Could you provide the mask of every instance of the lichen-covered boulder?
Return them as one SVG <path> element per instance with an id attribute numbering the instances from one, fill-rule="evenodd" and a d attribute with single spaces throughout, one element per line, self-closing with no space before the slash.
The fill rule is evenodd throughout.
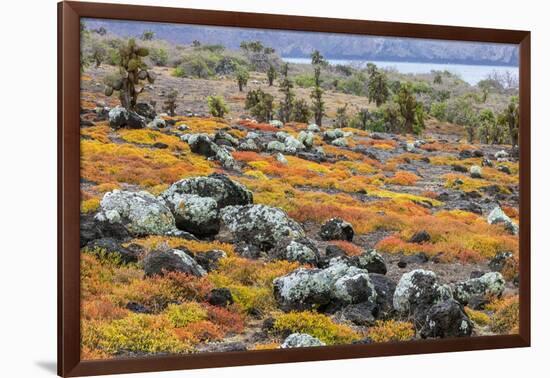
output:
<path id="1" fill-rule="evenodd" d="M 285 311 L 316 309 L 329 309 L 333 310 L 346 305 L 364 302 L 376 303 L 376 292 L 371 282 L 367 271 L 349 265 L 341 261 L 336 261 L 326 269 L 308 269 L 300 268 L 284 276 L 277 278 L 273 281 L 274 289 L 274 295 L 281 309 Z"/>
<path id="2" fill-rule="evenodd" d="M 279 120 L 273 120 L 269 121 L 269 123 L 270 125 L 275 127 L 278 128 L 282 128 L 284 126 L 283 122 L 282 122 Z"/>
<path id="3" fill-rule="evenodd" d="M 412 315 L 416 318 L 422 318 L 427 311 L 432 305 L 445 299 L 452 298 L 452 293 L 450 288 L 444 285 L 439 285 L 437 281 L 437 277 L 435 273 L 427 270 L 418 269 L 404 274 L 400 279 L 396 287 L 393 298 L 393 306 L 396 311 L 404 315 Z"/>
<path id="4" fill-rule="evenodd" d="M 354 235 L 354 231 L 352 225 L 340 218 L 332 218 L 322 225 L 319 234 L 320 238 L 324 240 L 339 240 L 352 241 Z"/>
<path id="5" fill-rule="evenodd" d="M 296 154 L 296 152 L 306 149 L 306 146 L 300 141 L 292 136 L 288 136 L 284 141 L 285 149 L 284 149 L 286 153 L 291 154 Z"/>
<path id="6" fill-rule="evenodd" d="M 280 348 L 292 348 L 313 347 L 323 346 L 326 344 L 314 337 L 308 334 L 300 333 L 293 333 L 287 337 L 281 345 Z"/>
<path id="7" fill-rule="evenodd" d="M 232 169 L 236 169 L 237 167 L 236 163 L 231 154 L 224 148 L 219 146 L 211 140 L 207 134 L 201 133 L 203 134 L 191 134 L 185 138 L 192 152 L 202 155 L 220 162 L 224 168 Z"/>
<path id="8" fill-rule="evenodd" d="M 519 226 L 512 221 L 504 212 L 500 207 L 501 206 L 497 206 L 489 213 L 487 220 L 489 224 L 503 224 L 508 232 L 516 236 L 519 232 Z"/>
<path id="9" fill-rule="evenodd" d="M 353 265 L 359 268 L 367 270 L 370 273 L 387 274 L 387 267 L 385 262 L 382 256 L 375 250 L 371 249 L 363 252 L 362 254 L 356 256 L 352 256 L 348 258 L 348 262 Z"/>
<path id="10" fill-rule="evenodd" d="M 305 237 L 305 233 L 302 227 L 282 210 L 277 208 L 264 205 L 247 205 L 243 206 L 227 206 L 220 210 L 221 220 L 221 225 L 223 229 L 223 234 L 227 235 L 231 240 L 243 241 L 258 246 L 262 251 L 267 251 L 277 246 L 280 241 L 286 238 L 293 239 L 297 239 Z"/>
<path id="11" fill-rule="evenodd" d="M 197 253 L 194 258 L 200 266 L 204 268 L 208 272 L 215 270 L 218 268 L 220 260 L 227 257 L 226 253 L 221 250 L 217 250 L 213 249 L 215 250 L 210 250 L 205 252 Z"/>
<path id="12" fill-rule="evenodd" d="M 118 106 L 109 110 L 109 124 L 111 128 L 118 129 L 124 127 L 134 129 L 140 129 L 146 127 L 146 119 L 135 112 L 127 110 L 125 107 Z"/>
<path id="13" fill-rule="evenodd" d="M 134 108 L 137 114 L 141 116 L 151 120 L 155 118 L 157 114 L 154 108 L 151 104 L 142 102 L 135 104 Z"/>
<path id="14" fill-rule="evenodd" d="M 432 338 L 461 337 L 470 336 L 473 330 L 473 324 L 465 312 L 461 304 L 453 299 L 448 299 L 434 305 L 428 310 L 424 324 L 420 332 L 422 338 Z"/>
<path id="15" fill-rule="evenodd" d="M 124 247 L 119 240 L 113 238 L 107 237 L 93 240 L 86 244 L 85 250 L 92 253 L 101 253 L 99 252 L 107 253 L 118 257 L 122 263 L 130 263 L 137 262 L 139 256 L 142 251 L 141 247 L 136 244 L 131 244 L 127 247 Z"/>
<path id="16" fill-rule="evenodd" d="M 252 203 L 253 199 L 252 194 L 246 187 L 222 174 L 213 174 L 209 176 L 194 177 L 181 180 L 175 183 L 159 196 L 172 212 L 175 218 L 176 225 L 179 229 L 187 231 L 200 236 L 214 235 L 218 232 L 220 227 L 219 210 L 227 205 L 243 205 Z"/>
<path id="17" fill-rule="evenodd" d="M 309 131 L 301 131 L 298 136 L 298 140 L 307 148 L 311 148 L 313 146 L 314 140 L 314 136 L 313 132 Z"/>
<path id="18" fill-rule="evenodd" d="M 476 165 L 472 165 L 470 168 L 469 172 L 471 177 L 474 178 L 482 178 L 482 171 L 481 167 Z"/>
<path id="19" fill-rule="evenodd" d="M 147 124 L 147 127 L 153 129 L 158 129 L 165 128 L 166 126 L 166 122 L 163 118 L 157 117 L 155 117 L 152 121 Z"/>
<path id="20" fill-rule="evenodd" d="M 260 149 L 254 140 L 254 139 L 249 138 L 239 144 L 238 146 L 238 150 L 243 151 L 249 151 L 258 152 L 261 150 Z"/>
<path id="21" fill-rule="evenodd" d="M 124 226 L 128 233 L 134 236 L 139 236 L 153 234 L 161 235 L 166 234 L 176 229 L 174 217 L 168 208 L 164 203 L 146 191 L 134 192 L 115 190 L 114 191 L 106 193 L 100 203 L 100 209 L 95 218 L 98 222 L 108 222 L 114 224 L 120 224 Z"/>
<path id="22" fill-rule="evenodd" d="M 276 153 L 275 158 L 278 162 L 284 165 L 287 165 L 288 163 L 288 161 L 285 156 L 281 153 Z"/>
<path id="23" fill-rule="evenodd" d="M 239 141 L 238 139 L 234 137 L 226 131 L 222 130 L 218 130 L 220 131 L 217 131 L 214 137 L 214 140 L 216 143 L 221 141 L 229 143 L 229 145 L 233 145 L 234 146 L 238 145 Z"/>
<path id="24" fill-rule="evenodd" d="M 505 281 L 501 273 L 497 272 L 489 272 L 480 277 L 467 280 L 467 281 L 457 283 L 453 285 L 453 297 L 462 304 L 466 306 L 472 297 L 481 297 L 488 298 L 501 296 L 505 288 Z"/>
<path id="25" fill-rule="evenodd" d="M 272 141 L 267 144 L 267 151 L 276 152 L 281 152 L 279 153 L 285 152 L 285 144 L 281 142 L 277 141 Z"/>
<path id="26" fill-rule="evenodd" d="M 310 264 L 316 266 L 319 262 L 319 253 L 317 248 L 309 238 L 301 238 L 297 239 L 286 239 L 278 243 L 277 247 L 269 254 L 276 259 L 284 259 L 290 261 L 297 261 L 301 263 Z"/>
<path id="27" fill-rule="evenodd" d="M 143 260 L 143 265 L 146 276 L 162 275 L 166 272 L 180 272 L 201 277 L 205 275 L 206 271 L 187 253 L 182 249 L 174 249 L 170 250 L 151 251 Z"/>
<path id="28" fill-rule="evenodd" d="M 496 254 L 489 262 L 489 267 L 492 271 L 497 272 L 502 272 L 508 266 L 515 265 L 513 252 L 508 251 L 504 251 Z"/>
<path id="29" fill-rule="evenodd" d="M 307 126 L 307 131 L 314 132 L 320 132 L 320 128 L 317 124 L 313 123 Z"/>
<path id="30" fill-rule="evenodd" d="M 323 140 L 329 142 L 331 142 L 336 139 L 345 137 L 345 133 L 340 129 L 337 128 L 335 129 L 328 130 L 323 133 Z"/>
<path id="31" fill-rule="evenodd" d="M 348 146 L 348 142 L 346 138 L 342 137 L 340 138 L 338 138 L 331 141 L 331 144 L 335 146 L 342 147 L 346 147 Z"/>

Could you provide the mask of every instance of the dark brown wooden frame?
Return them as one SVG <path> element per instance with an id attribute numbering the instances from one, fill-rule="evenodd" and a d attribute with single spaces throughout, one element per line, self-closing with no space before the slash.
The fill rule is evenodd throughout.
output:
<path id="1" fill-rule="evenodd" d="M 63 376 L 75 376 L 185 369 L 368 357 L 518 347 L 530 347 L 530 31 L 519 31 L 383 22 L 202 10 L 91 3 L 61 2 L 58 6 L 58 375 Z M 277 350 L 217 353 L 93 361 L 80 361 L 80 300 L 79 203 L 80 153 L 79 102 L 80 98 L 79 77 L 79 22 L 81 17 L 119 19 L 209 25 L 309 31 L 403 37 L 519 44 L 520 54 L 520 294 L 520 330 L 518 335 L 476 337 L 457 339 L 446 339 L 367 345 L 353 345 Z"/>

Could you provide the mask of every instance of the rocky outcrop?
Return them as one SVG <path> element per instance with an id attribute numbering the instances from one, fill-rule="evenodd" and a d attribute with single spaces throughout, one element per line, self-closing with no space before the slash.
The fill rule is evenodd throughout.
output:
<path id="1" fill-rule="evenodd" d="M 454 298 L 464 305 L 468 304 L 471 298 L 476 297 L 489 298 L 502 296 L 505 286 L 505 281 L 502 275 L 498 272 L 489 272 L 480 277 L 467 280 L 453 285 L 453 294 Z"/>
<path id="2" fill-rule="evenodd" d="M 322 310 L 334 310 L 346 305 L 367 302 L 374 304 L 376 300 L 376 292 L 371 282 L 367 271 L 348 265 L 344 262 L 338 261 L 324 269 L 308 269 L 300 268 L 285 276 L 277 278 L 273 281 L 274 289 L 274 294 L 280 308 L 285 311 L 304 310 L 315 308 Z"/>
<path id="3" fill-rule="evenodd" d="M 168 189 L 160 195 L 161 200 L 167 205 L 174 215 L 176 225 L 179 229 L 187 231 L 199 236 L 215 235 L 219 230 L 220 226 L 219 210 L 230 205 L 243 205 L 252 203 L 252 193 L 239 183 L 232 180 L 222 174 L 213 174 L 209 176 L 195 177 L 181 180 L 175 183 Z"/>
<path id="4" fill-rule="evenodd" d="M 462 305 L 453 299 L 448 299 L 436 304 L 429 309 L 426 315 L 426 320 L 420 332 L 422 338 L 464 337 L 472 335 L 473 327 L 473 323 L 466 314 Z"/>
<path id="5" fill-rule="evenodd" d="M 340 218 L 332 218 L 321 226 L 319 233 L 320 238 L 324 240 L 337 240 L 352 241 L 354 235 L 354 231 L 352 225 L 345 221 Z"/>
<path id="6" fill-rule="evenodd" d="M 246 205 L 244 206 L 228 206 L 220 210 L 222 231 L 221 229 L 220 233 L 223 238 L 235 241 L 242 241 L 257 246 L 263 251 L 267 251 L 275 247 L 284 239 L 297 239 L 305 237 L 305 233 L 302 227 L 288 216 L 283 210 L 277 208 L 264 205 Z"/>
<path id="7" fill-rule="evenodd" d="M 436 274 L 431 271 L 419 269 L 403 274 L 396 287 L 393 298 L 393 306 L 396 311 L 404 315 L 411 315 L 416 319 L 420 319 L 423 323 L 423 318 L 431 306 L 438 302 L 452 297 L 451 289 L 447 286 L 438 284 Z"/>
<path id="8" fill-rule="evenodd" d="M 166 234 L 176 229 L 174 217 L 168 208 L 164 203 L 146 191 L 134 192 L 115 190 L 114 191 L 106 193 L 100 203 L 100 209 L 95 218 L 98 222 L 105 222 L 122 225 L 129 235 L 136 236 L 140 236 L 153 234 L 160 235 Z"/>
<path id="9" fill-rule="evenodd" d="M 314 337 L 308 334 L 300 333 L 293 333 L 287 337 L 281 345 L 280 348 L 286 349 L 287 348 L 293 348 L 314 347 L 323 346 L 326 344 Z"/>
<path id="10" fill-rule="evenodd" d="M 231 169 L 237 169 L 238 167 L 231 154 L 223 147 L 221 147 L 214 143 L 207 134 L 192 134 L 188 135 L 187 134 L 185 139 L 189 145 L 192 152 L 202 155 L 220 162 L 224 168 Z"/>

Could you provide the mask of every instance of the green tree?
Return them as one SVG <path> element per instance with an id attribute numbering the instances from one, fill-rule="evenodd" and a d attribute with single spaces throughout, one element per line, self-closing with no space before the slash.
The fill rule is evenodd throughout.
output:
<path id="1" fill-rule="evenodd" d="M 442 84 L 443 80 L 442 81 L 442 76 L 440 72 L 436 72 L 434 76 L 433 83 L 436 84 Z"/>
<path id="2" fill-rule="evenodd" d="M 106 96 L 111 96 L 115 90 L 119 92 L 119 98 L 122 106 L 127 109 L 133 110 L 137 102 L 137 99 L 144 89 L 145 86 L 137 87 L 142 81 L 146 80 L 150 83 L 154 83 L 155 75 L 152 71 L 149 71 L 147 65 L 141 60 L 149 54 L 148 49 L 138 46 L 134 39 L 129 39 L 127 45 L 120 46 L 119 53 L 120 57 L 119 72 L 117 76 L 107 78 L 105 93 Z"/>
<path id="3" fill-rule="evenodd" d="M 320 76 L 321 70 L 320 66 L 316 66 L 314 70 L 314 86 L 312 92 L 310 96 L 312 100 L 312 109 L 315 122 L 318 126 L 322 126 L 322 119 L 325 113 L 324 102 L 322 98 L 323 94 L 323 91 L 321 87 L 321 81 Z"/>
<path id="4" fill-rule="evenodd" d="M 446 115 L 447 109 L 447 104 L 444 102 L 433 102 L 430 107 L 430 115 L 431 115 L 440 121 L 445 121 L 446 119 L 447 113 Z"/>
<path id="5" fill-rule="evenodd" d="M 197 40 L 193 40 L 192 43 L 192 47 L 199 47 L 201 46 L 201 42 Z"/>
<path id="6" fill-rule="evenodd" d="M 264 48 L 263 44 L 258 40 L 254 41 L 242 41 L 240 45 L 240 48 L 247 52 L 252 52 L 257 53 L 261 52 Z"/>
<path id="7" fill-rule="evenodd" d="M 269 94 L 264 92 L 260 89 L 248 91 L 246 98 L 245 105 L 245 109 L 249 110 L 251 115 L 259 122 L 267 122 L 273 119 L 273 96 Z"/>
<path id="8" fill-rule="evenodd" d="M 315 50 L 310 54 L 312 65 L 317 66 L 327 67 L 328 63 L 323 56 L 318 50 Z"/>
<path id="9" fill-rule="evenodd" d="M 508 105 L 504 111 L 501 117 L 502 121 L 500 122 L 508 127 L 508 132 L 512 145 L 514 146 L 518 145 L 519 139 L 519 124 L 520 120 L 519 103 L 518 98 L 514 96 L 510 101 Z"/>
<path id="10" fill-rule="evenodd" d="M 102 43 L 98 41 L 94 41 L 91 46 L 91 50 L 90 57 L 95 63 L 96 68 L 97 67 L 101 67 L 100 66 L 107 56 L 107 51 L 106 46 Z"/>
<path id="11" fill-rule="evenodd" d="M 379 107 L 388 100 L 390 93 L 389 94 L 388 81 L 386 75 L 380 71 L 374 70 L 370 75 L 369 80 L 367 86 L 367 95 L 370 103 L 375 102 L 376 106 Z"/>
<path id="12" fill-rule="evenodd" d="M 363 108 L 355 115 L 351 123 L 351 126 L 358 129 L 365 130 L 368 128 L 368 124 L 370 119 L 370 114 L 368 110 L 369 109 Z"/>
<path id="13" fill-rule="evenodd" d="M 157 66 L 166 66 L 168 63 L 168 52 L 163 48 L 151 48 L 150 51 L 149 57 L 152 63 Z"/>
<path id="14" fill-rule="evenodd" d="M 279 107 L 279 118 L 281 122 L 286 123 L 290 121 L 291 117 L 294 99 L 294 94 L 292 90 L 293 86 L 292 81 L 288 77 L 288 63 L 285 63 L 282 68 L 282 79 L 279 86 L 279 91 L 283 93 L 283 98 L 280 102 Z"/>
<path id="15" fill-rule="evenodd" d="M 225 114 L 229 112 L 229 109 L 224 100 L 221 96 L 208 96 L 207 101 L 209 109 L 211 115 L 215 117 L 223 118 Z"/>
<path id="16" fill-rule="evenodd" d="M 338 107 L 336 111 L 335 125 L 340 128 L 344 128 L 348 126 L 349 121 L 347 113 L 347 109 L 348 105 L 347 103 L 342 107 Z"/>
<path id="17" fill-rule="evenodd" d="M 246 86 L 249 78 L 249 72 L 244 68 L 239 68 L 236 73 L 236 78 L 239 90 L 241 92 L 243 91 L 243 87 Z"/>
<path id="18" fill-rule="evenodd" d="M 495 126 L 497 122 L 496 118 L 492 110 L 488 109 L 483 109 L 480 113 L 478 117 L 478 127 L 477 131 L 478 133 L 478 137 L 481 143 L 487 144 L 492 143 L 492 135 L 494 131 Z"/>
<path id="19" fill-rule="evenodd" d="M 147 30 L 143 32 L 140 38 L 144 41 L 150 41 L 154 39 L 155 34 L 154 32 L 150 30 Z"/>
<path id="20" fill-rule="evenodd" d="M 205 58 L 203 56 L 199 55 L 200 56 L 195 56 L 191 59 L 190 64 L 190 68 L 193 75 L 199 78 L 206 78 L 212 74 L 212 73 L 207 63 Z"/>
<path id="21" fill-rule="evenodd" d="M 310 118 L 311 118 L 311 114 L 310 107 L 304 99 L 298 99 L 294 101 L 292 109 L 291 118 L 292 121 L 304 123 L 308 123 Z"/>
<path id="22" fill-rule="evenodd" d="M 267 72 L 267 77 L 269 85 L 270 86 L 272 86 L 274 81 L 276 78 L 276 70 L 274 66 L 270 64 L 270 65 Z"/>
<path id="23" fill-rule="evenodd" d="M 410 83 L 404 83 L 399 90 L 395 101 L 398 105 L 400 114 L 403 120 L 403 131 L 407 133 L 413 133 L 418 134 L 424 127 L 424 119 L 422 105 L 417 102 L 412 90 L 412 87 Z"/>

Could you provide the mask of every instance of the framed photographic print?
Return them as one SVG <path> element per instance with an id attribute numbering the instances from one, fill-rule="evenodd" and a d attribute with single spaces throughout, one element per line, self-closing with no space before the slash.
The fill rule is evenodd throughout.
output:
<path id="1" fill-rule="evenodd" d="M 59 376 L 74 376 L 441 352 L 530 346 L 530 32 L 520 31 L 90 3 L 64 2 L 59 3 L 59 173 L 59 355 Z"/>

